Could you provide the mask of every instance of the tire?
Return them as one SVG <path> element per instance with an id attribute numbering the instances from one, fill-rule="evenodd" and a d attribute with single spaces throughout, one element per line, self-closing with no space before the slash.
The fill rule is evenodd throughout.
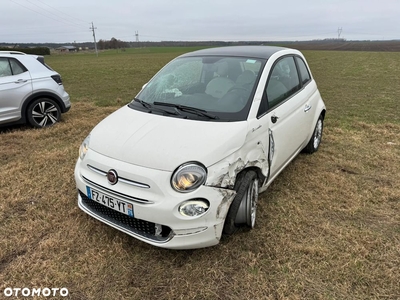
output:
<path id="1" fill-rule="evenodd" d="M 244 225 L 251 229 L 254 228 L 256 219 L 256 213 L 258 198 L 258 181 L 257 174 L 253 171 L 249 171 L 242 176 L 240 181 L 236 189 L 237 193 L 229 209 L 228 213 L 226 217 L 224 226 L 223 233 L 227 235 L 230 235 L 237 231 L 238 228 Z"/>
<path id="2" fill-rule="evenodd" d="M 322 139 L 323 127 L 323 118 L 321 114 L 315 126 L 315 127 L 311 138 L 307 145 L 304 149 L 303 152 L 310 154 L 311 154 L 317 151 L 320 145 Z"/>
<path id="3" fill-rule="evenodd" d="M 61 117 L 61 110 L 58 104 L 54 100 L 47 98 L 40 98 L 35 100 L 28 106 L 27 113 L 27 118 L 30 125 L 37 128 L 41 128 L 48 127 L 53 125 L 59 121 Z"/>

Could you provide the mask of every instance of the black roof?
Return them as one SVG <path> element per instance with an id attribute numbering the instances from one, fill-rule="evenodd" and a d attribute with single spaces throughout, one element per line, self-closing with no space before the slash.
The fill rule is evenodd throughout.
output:
<path id="1" fill-rule="evenodd" d="M 229 46 L 227 47 L 209 48 L 192 52 L 187 53 L 180 56 L 180 57 L 197 56 L 228 56 L 249 57 L 267 59 L 276 52 L 284 50 L 288 50 L 288 48 L 271 46 Z"/>

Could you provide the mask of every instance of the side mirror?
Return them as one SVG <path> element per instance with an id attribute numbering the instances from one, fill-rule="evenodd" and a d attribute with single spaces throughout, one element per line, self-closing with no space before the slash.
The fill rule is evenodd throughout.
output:
<path id="1" fill-rule="evenodd" d="M 149 83 L 145 83 L 142 87 L 143 90 L 147 85 Z"/>

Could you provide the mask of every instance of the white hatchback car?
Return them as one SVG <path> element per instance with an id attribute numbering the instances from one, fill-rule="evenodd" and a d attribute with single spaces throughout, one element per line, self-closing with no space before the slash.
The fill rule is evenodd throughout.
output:
<path id="1" fill-rule="evenodd" d="M 51 69 L 44 61 L 44 57 L 35 55 L 30 55 L 15 51 L 0 51 L 0 126 L 5 124 L 8 125 L 27 122 L 33 126 L 38 128 L 50 126 L 59 121 L 61 117 L 61 113 L 67 112 L 71 107 L 70 98 L 68 94 L 64 89 L 60 74 Z"/>
<path id="2" fill-rule="evenodd" d="M 320 145 L 326 108 L 304 57 L 299 51 L 280 47 L 250 46 L 237 46 L 202 50 L 182 55 L 172 61 L 159 71 L 143 88 L 134 100 L 109 116 L 96 126 L 82 144 L 75 171 L 79 207 L 89 215 L 140 240 L 156 246 L 174 249 L 184 249 L 205 247 L 217 244 L 223 233 L 231 234 L 240 226 L 255 227 L 258 194 L 264 191 L 291 160 L 301 151 L 314 153 Z"/>

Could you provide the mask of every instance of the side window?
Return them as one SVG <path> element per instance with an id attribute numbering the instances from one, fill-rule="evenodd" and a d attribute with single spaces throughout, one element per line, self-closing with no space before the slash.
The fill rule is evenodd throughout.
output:
<path id="1" fill-rule="evenodd" d="M 300 73 L 301 78 L 302 82 L 303 86 L 311 80 L 311 77 L 306 65 L 305 66 L 305 62 L 299 57 L 296 57 L 296 59 Z"/>
<path id="2" fill-rule="evenodd" d="M 10 61 L 11 68 L 12 72 L 13 75 L 17 75 L 23 73 L 27 71 L 25 67 L 18 61 L 15 59 L 11 58 Z"/>
<path id="3" fill-rule="evenodd" d="M 0 56 L 0 77 L 10 76 L 12 75 L 11 66 L 10 66 L 8 58 L 1 58 Z"/>
<path id="4" fill-rule="evenodd" d="M 295 63 L 293 57 L 285 57 L 277 62 L 273 68 L 266 88 L 266 92 L 268 103 L 268 105 L 270 108 L 280 103 L 298 91 L 300 87 L 300 83 Z"/>

